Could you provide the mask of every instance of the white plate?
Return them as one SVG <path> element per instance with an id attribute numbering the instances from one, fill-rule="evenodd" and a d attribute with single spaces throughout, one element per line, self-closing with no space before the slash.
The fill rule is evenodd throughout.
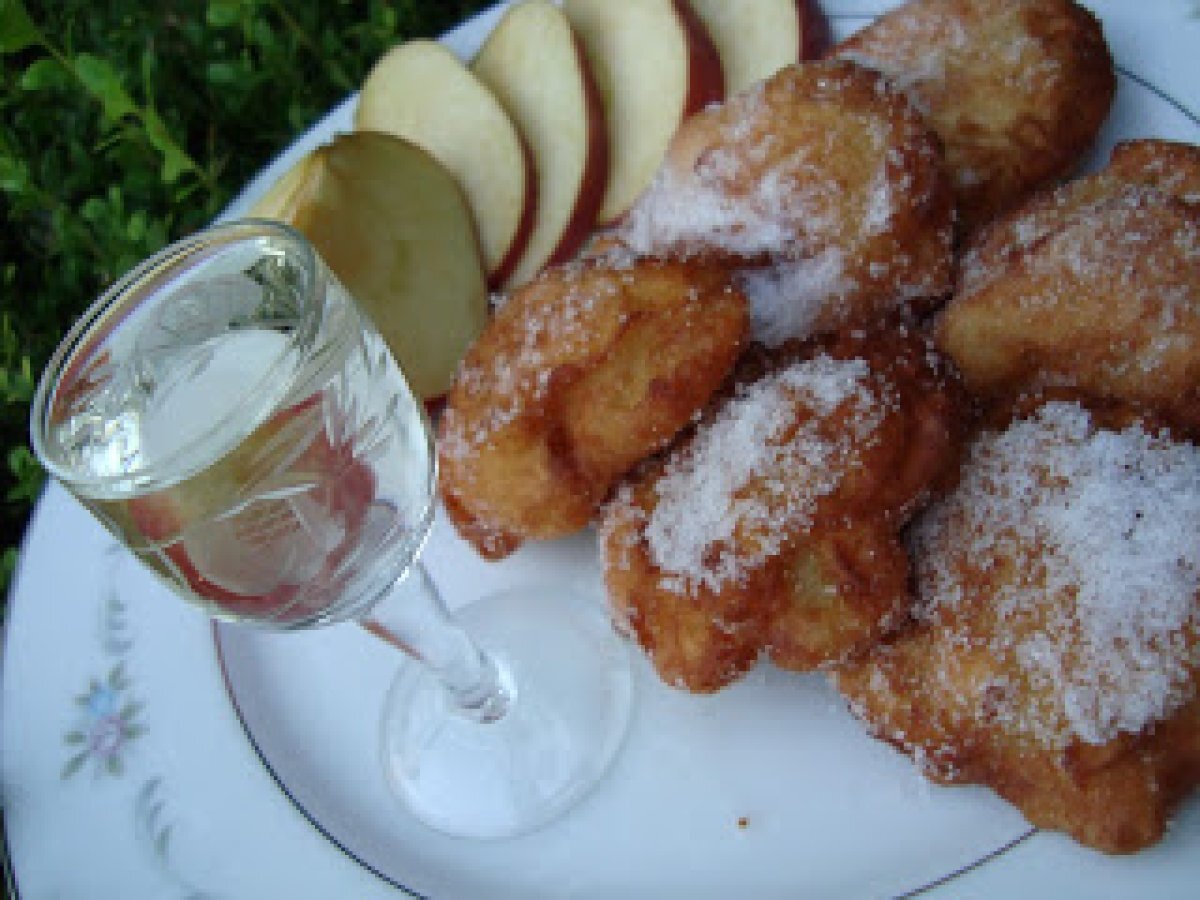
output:
<path id="1" fill-rule="evenodd" d="M 864 736 L 819 678 L 791 676 L 765 669 L 713 698 L 696 698 L 665 688 L 638 662 L 638 703 L 629 742 L 604 787 L 553 828 L 513 841 L 472 844 L 427 832 L 388 796 L 375 763 L 377 710 L 397 662 L 390 652 L 353 625 L 287 636 L 210 625 L 155 583 L 58 487 L 50 487 L 37 508 L 10 601 L 4 655 L 1 780 L 8 837 L 21 897 L 397 897 L 407 890 L 440 899 L 453 897 L 776 896 L 1013 895 L 1190 896 L 1200 876 L 1200 799 L 1187 803 L 1163 844 L 1130 858 L 1105 858 L 1054 834 L 1031 833 L 1019 815 L 984 789 L 930 787 L 896 753 Z M 1098 164 L 1118 138 L 1153 135 L 1200 142 L 1197 4 L 1186 0 L 1132 3 L 1097 3 L 1121 70 L 1116 106 L 1092 161 Z M 458 603 L 507 584 L 564 577 L 598 583 L 592 536 L 526 549 L 502 564 L 483 564 L 438 520 L 426 558 L 434 579 Z M 351 98 L 250 185 L 229 213 L 241 212 L 297 156 L 350 125 Z M 825 0 L 839 36 L 860 26 L 887 3 Z M 465 56 L 476 48 L 498 16 L 495 9 L 447 35 L 447 44 Z"/>

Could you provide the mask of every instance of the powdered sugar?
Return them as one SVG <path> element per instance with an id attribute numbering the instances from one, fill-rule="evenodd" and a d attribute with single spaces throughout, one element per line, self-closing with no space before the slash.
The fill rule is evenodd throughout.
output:
<path id="1" fill-rule="evenodd" d="M 711 164 L 693 177 L 683 177 L 669 167 L 661 169 L 646 192 L 630 212 L 621 228 L 621 239 L 637 253 L 657 256 L 667 248 L 686 256 L 714 246 L 736 255 L 750 257 L 782 247 L 796 239 L 780 206 L 784 195 L 778 174 L 757 182 L 753 193 L 740 196 L 727 192 Z M 712 154 L 718 160 L 722 154 Z"/>
<path id="2" fill-rule="evenodd" d="M 935 619 L 972 598 L 961 572 L 1012 572 L 1011 576 L 988 575 L 992 596 L 974 598 L 982 615 L 995 616 L 994 653 L 1010 655 L 1038 701 L 1001 708 L 1014 726 L 1050 744 L 1074 738 L 1102 744 L 1122 732 L 1136 733 L 1175 710 L 1192 696 L 1189 670 L 1200 664 L 1196 633 L 1200 628 L 1200 546 L 1194 530 L 1200 519 L 1200 447 L 1174 442 L 1134 425 L 1118 432 L 1095 428 L 1089 415 L 1076 404 L 1050 403 L 1034 417 L 977 442 L 957 493 L 927 515 L 915 532 L 913 541 L 925 618 Z"/>
<path id="3" fill-rule="evenodd" d="M 750 305 L 752 338 L 770 347 L 775 347 L 790 339 L 809 337 L 820 319 L 829 318 L 830 306 L 857 288 L 857 284 L 845 276 L 843 251 L 836 247 L 831 247 L 813 257 L 740 270 L 735 275 L 735 284 L 746 296 Z"/>
<path id="4" fill-rule="evenodd" d="M 787 532 L 808 522 L 818 498 L 835 490 L 851 442 L 865 440 L 877 425 L 882 412 L 864 381 L 869 369 L 863 360 L 837 360 L 822 356 L 780 370 L 743 389 L 707 424 L 701 427 L 692 443 L 672 461 L 655 486 L 658 502 L 644 528 L 651 558 L 675 590 L 683 591 L 698 583 L 716 591 L 778 551 Z M 851 432 L 832 439 L 820 429 L 820 420 L 845 403 L 853 404 Z"/>
<path id="5" fill-rule="evenodd" d="M 804 127 L 804 104 L 820 107 L 861 77 L 885 96 L 891 91 L 882 78 L 814 64 L 804 75 L 798 67 L 780 73 L 770 84 L 739 95 L 684 125 L 665 163 L 620 227 L 621 239 L 637 253 L 649 255 L 720 255 L 752 261 L 768 256 L 792 260 L 819 255 L 832 246 L 850 250 L 857 241 L 888 230 L 896 210 L 914 203 L 910 183 L 894 183 L 896 143 L 914 138 L 888 119 L 886 107 L 842 110 L 837 127 L 822 129 Z M 861 171 L 850 185 L 839 161 L 846 156 L 851 145 Z"/>

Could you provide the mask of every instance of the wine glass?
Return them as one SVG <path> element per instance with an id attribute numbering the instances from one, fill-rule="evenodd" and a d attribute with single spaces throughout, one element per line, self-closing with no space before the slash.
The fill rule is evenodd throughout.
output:
<path id="1" fill-rule="evenodd" d="M 455 622 L 418 559 L 436 510 L 436 452 L 428 418 L 382 338 L 301 234 L 277 222 L 247 220 L 209 228 L 158 253 L 113 285 L 73 327 L 43 373 L 31 410 L 31 441 L 40 460 L 125 546 L 178 593 L 216 618 L 278 629 L 297 629 L 354 619 L 408 655 L 390 691 L 382 719 L 381 757 L 388 782 L 416 816 L 437 830 L 462 836 L 501 837 L 533 830 L 567 809 L 601 778 L 621 744 L 630 708 L 631 677 L 627 649 L 597 607 L 545 589 L 501 592 L 467 607 L 473 637 Z"/>

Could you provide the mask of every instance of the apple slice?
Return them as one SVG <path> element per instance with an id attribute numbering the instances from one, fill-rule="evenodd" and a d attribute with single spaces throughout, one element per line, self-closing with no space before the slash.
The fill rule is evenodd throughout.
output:
<path id="1" fill-rule="evenodd" d="M 494 96 L 449 49 L 431 40 L 414 40 L 397 45 L 382 56 L 367 75 L 360 92 L 355 114 L 356 129 L 394 134 L 419 145 L 450 171 L 465 193 L 476 224 L 491 286 L 498 286 L 509 278 L 529 239 L 534 223 L 537 183 L 531 156 L 512 120 Z"/>
<path id="2" fill-rule="evenodd" d="M 374 132 L 344 134 L 309 154 L 279 180 L 252 209 L 251 215 L 280 219 L 298 228 L 310 241 L 376 325 L 406 375 L 414 392 L 427 401 L 443 396 L 449 388 L 462 355 L 486 323 L 488 311 L 485 275 L 471 213 L 455 179 L 425 151 L 400 137 Z"/>
<path id="3" fill-rule="evenodd" d="M 719 55 L 699 19 L 684 0 L 564 0 L 563 8 L 583 44 L 602 97 L 609 138 L 609 181 L 599 214 L 599 224 L 610 225 L 621 217 L 652 179 L 681 120 L 725 95 Z"/>
<path id="4" fill-rule="evenodd" d="M 505 286 L 510 288 L 526 282 L 543 268 L 570 259 L 585 241 L 596 222 L 608 178 L 608 146 L 602 104 L 582 47 L 561 9 L 545 0 L 531 0 L 510 7 L 472 62 L 472 70 L 497 97 L 527 142 L 537 169 L 537 206 L 531 238 Z"/>
<path id="5" fill-rule="evenodd" d="M 830 25 L 816 0 L 756 0 L 752 3 L 723 0 L 689 0 L 691 7 L 704 25 L 719 54 L 724 74 L 726 96 L 734 94 L 772 75 L 783 66 L 820 57 L 831 43 Z"/>

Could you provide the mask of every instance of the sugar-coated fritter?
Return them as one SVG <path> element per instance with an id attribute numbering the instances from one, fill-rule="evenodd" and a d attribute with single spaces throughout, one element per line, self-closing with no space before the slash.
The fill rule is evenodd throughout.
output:
<path id="1" fill-rule="evenodd" d="M 769 79 L 695 115 L 680 126 L 657 177 L 617 231 L 617 238 L 636 254 L 704 259 L 732 267 L 751 301 L 754 338 L 771 346 L 852 325 L 870 324 L 898 309 L 924 309 L 948 295 L 952 274 L 953 200 L 937 139 L 904 95 L 877 73 L 847 62 L 819 61 L 786 67 Z"/>
<path id="2" fill-rule="evenodd" d="M 971 446 L 959 487 L 919 516 L 910 533 L 918 595 L 912 624 L 865 655 L 837 668 L 834 682 L 872 732 L 906 752 L 929 777 L 947 783 L 984 783 L 1017 806 L 1036 826 L 1065 831 L 1084 844 L 1110 852 L 1133 852 L 1160 839 L 1171 811 L 1200 779 L 1200 553 L 1193 524 L 1200 520 L 1200 448 L 1135 422 L 1118 428 L 1103 426 L 1077 402 L 1053 401 L 1001 431 L 987 431 Z"/>
<path id="3" fill-rule="evenodd" d="M 1113 149 L 1110 160 L 1104 171 L 1105 176 L 1130 184 L 1142 184 L 1156 188 L 1166 194 L 1191 204 L 1200 204 L 1200 147 L 1186 143 L 1156 139 L 1135 139 L 1118 143 Z"/>
<path id="4" fill-rule="evenodd" d="M 968 234 L 1039 189 L 1070 173 L 1097 134 L 1110 109 L 1116 86 L 1114 64 L 1097 18 L 1071 0 L 912 0 L 879 18 L 835 48 L 834 54 L 881 70 L 910 95 L 943 142 L 957 202 L 960 232 Z"/>
<path id="5" fill-rule="evenodd" d="M 601 536 L 606 583 L 614 613 L 648 653 L 663 681 L 697 692 L 714 691 L 732 682 L 765 654 L 782 666 L 807 671 L 867 648 L 903 616 L 910 601 L 907 557 L 900 544 L 898 530 L 954 466 L 965 415 L 958 385 L 923 337 L 899 327 L 875 334 L 848 334 L 800 348 L 787 347 L 743 364 L 737 388 L 716 405 L 688 438 L 623 486 L 602 517 Z"/>
<path id="6" fill-rule="evenodd" d="M 441 494 L 454 526 L 486 557 L 500 559 L 526 539 L 560 537 L 585 527 L 618 478 L 664 445 L 701 410 L 729 374 L 744 344 L 748 318 L 746 301 L 719 272 L 685 264 L 644 261 L 613 267 L 594 261 L 554 267 L 517 291 L 502 305 L 467 354 L 446 402 L 438 433 Z"/>
<path id="7" fill-rule="evenodd" d="M 989 401 L 1004 400 L 1016 394 L 1059 386 L 1073 387 L 1094 397 L 1137 404 L 1190 431 L 1200 428 L 1200 204 L 1186 199 L 1200 169 L 1195 148 L 1140 141 L 1118 151 L 1110 168 L 1071 182 L 1032 201 L 989 226 L 968 247 L 961 262 L 956 289 L 936 328 L 938 344 L 957 362 L 970 389 Z M 1177 175 L 1163 171 L 1166 160 L 1184 163 L 1170 166 Z"/>

